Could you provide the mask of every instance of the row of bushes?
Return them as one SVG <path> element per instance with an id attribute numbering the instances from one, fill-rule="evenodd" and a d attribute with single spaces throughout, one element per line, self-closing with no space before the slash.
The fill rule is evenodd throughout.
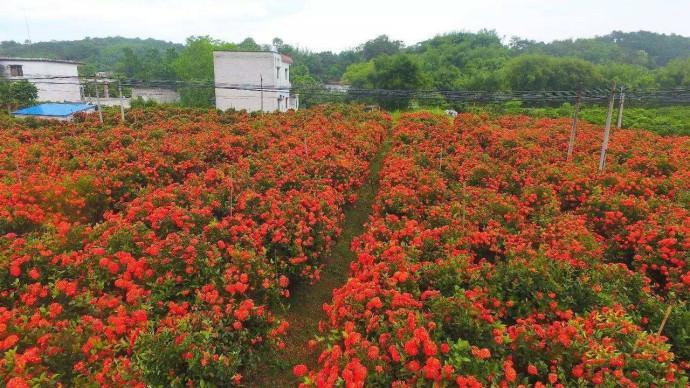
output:
<path id="1" fill-rule="evenodd" d="M 352 245 L 358 255 L 346 284 L 334 292 L 332 302 L 326 305 L 318 366 L 295 369 L 305 386 L 504 386 L 687 386 L 690 363 L 690 337 L 686 328 L 690 315 L 690 196 L 690 137 L 662 137 L 645 131 L 619 130 L 612 134 L 605 172 L 597 171 L 602 128 L 583 122 L 578 133 L 573 161 L 565 161 L 570 125 L 569 119 L 536 119 L 524 116 L 459 115 L 453 124 L 448 118 L 421 112 L 403 115 L 394 129 L 393 146 L 382 171 L 381 186 L 367 230 Z"/>

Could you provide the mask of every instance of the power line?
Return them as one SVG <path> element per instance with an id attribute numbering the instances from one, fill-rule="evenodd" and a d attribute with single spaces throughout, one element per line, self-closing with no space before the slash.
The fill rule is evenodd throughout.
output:
<path id="1" fill-rule="evenodd" d="M 342 90 L 328 90 L 329 92 L 344 93 L 357 91 L 368 92 L 404 92 L 427 93 L 498 93 L 514 95 L 533 94 L 551 94 L 572 96 L 576 94 L 576 90 L 491 90 L 435 89 L 386 89 L 350 87 Z M 211 80 L 194 80 L 190 81 L 172 80 L 149 80 L 126 78 L 124 79 L 111 79 L 115 82 L 119 81 L 134 86 L 144 85 L 151 86 L 182 86 L 228 88 L 249 89 L 262 89 L 254 84 L 242 84 L 218 83 Z M 94 82 L 82 76 L 42 76 L 40 77 L 26 77 L 7 80 L 12 81 L 31 80 L 29 81 L 57 80 L 61 79 L 78 81 L 82 84 L 94 84 Z M 663 89 L 652 88 L 646 89 L 626 89 L 632 93 L 677 93 L 690 92 L 689 88 L 677 87 L 679 88 Z M 583 89 L 584 94 L 607 95 L 607 88 L 597 88 Z M 326 88 L 320 86 L 299 87 L 303 90 L 321 90 Z M 266 86 L 262 90 L 288 90 L 288 87 L 274 87 Z M 104 80 L 97 84 L 109 83 Z"/>
<path id="2" fill-rule="evenodd" d="M 335 92 L 340 93 L 358 91 L 366 91 L 410 92 L 412 91 L 421 93 L 428 92 L 448 93 L 452 92 L 477 93 L 529 94 L 539 93 L 542 94 L 566 94 L 571 96 L 576 94 L 576 90 L 486 90 L 448 89 L 392 89 L 362 88 L 350 87 L 342 90 L 329 90 L 329 92 Z M 113 83 L 119 81 L 134 86 L 142 85 L 179 86 L 199 86 L 223 88 L 249 88 L 261 90 L 261 88 L 254 84 L 242 84 L 220 83 L 209 80 L 194 80 L 190 81 L 172 80 L 148 80 L 129 78 L 118 79 L 112 78 Z M 95 84 L 89 78 L 82 76 L 42 76 L 38 77 L 26 77 L 8 80 L 11 81 L 32 80 L 33 81 L 62 79 L 79 81 L 84 84 Z M 651 88 L 645 89 L 639 89 L 625 88 L 632 93 L 650 93 L 665 92 L 669 93 L 690 92 L 690 89 L 682 87 L 666 89 Z M 608 90 L 605 86 L 595 88 L 583 89 L 583 93 L 588 94 L 603 95 L 607 95 Z M 287 90 L 287 87 L 264 87 L 263 90 Z M 311 87 L 299 87 L 304 90 L 313 89 L 326 89 L 321 86 L 313 86 Z M 109 79 L 104 79 L 98 84 L 104 84 Z"/>
<path id="3" fill-rule="evenodd" d="M 575 99 L 577 90 L 545 90 L 541 91 L 527 90 L 496 91 L 480 90 L 436 89 L 419 90 L 409 89 L 351 88 L 344 90 L 330 90 L 321 86 L 299 87 L 289 87 L 260 86 L 249 84 L 220 83 L 209 80 L 192 81 L 124 79 L 120 81 L 123 87 L 144 87 L 178 89 L 212 89 L 283 93 L 296 92 L 303 95 L 317 97 L 335 97 L 347 99 L 377 98 L 394 99 L 436 100 L 440 98 L 450 102 L 504 102 L 514 100 L 521 100 L 527 102 L 567 102 Z M 672 89 L 645 89 L 629 90 L 626 94 L 626 100 L 633 102 L 650 102 L 679 104 L 690 103 L 690 89 L 684 88 Z M 90 86 L 101 85 L 107 82 L 94 82 L 78 76 L 46 76 L 4 80 L 5 82 L 33 81 L 38 84 L 71 85 Z M 602 102 L 608 100 L 608 90 L 601 88 L 582 89 L 582 102 Z"/>

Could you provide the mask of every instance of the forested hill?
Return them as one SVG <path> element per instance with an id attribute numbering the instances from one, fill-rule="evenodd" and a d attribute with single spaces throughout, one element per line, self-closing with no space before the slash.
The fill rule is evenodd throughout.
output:
<path id="1" fill-rule="evenodd" d="M 505 45 L 493 31 L 481 31 L 477 33 L 462 32 L 443 34 L 405 48 L 402 43 L 383 36 L 371 40 L 353 49 L 338 53 L 326 52 L 292 52 L 294 56 L 301 57 L 316 77 L 324 81 L 338 81 L 349 65 L 358 62 L 365 62 L 383 54 L 395 54 L 399 52 L 418 53 L 439 50 L 455 53 L 459 51 L 485 55 L 487 59 L 527 54 L 543 54 L 552 56 L 580 58 L 596 64 L 617 63 L 643 66 L 650 69 L 664 66 L 672 59 L 690 57 L 690 38 L 674 34 L 668 35 L 644 31 L 632 32 L 615 31 L 607 35 L 589 38 L 553 41 L 548 43 L 522 39 L 514 37 Z M 153 50 L 162 53 L 169 49 L 181 50 L 185 45 L 150 38 L 146 39 L 117 37 L 87 38 L 81 40 L 40 42 L 25 44 L 9 41 L 0 42 L 0 56 L 39 57 L 82 61 L 104 70 L 112 70 L 123 57 L 126 47 L 141 56 L 149 54 Z M 294 51 L 287 45 L 288 51 Z"/>
<path id="2" fill-rule="evenodd" d="M 111 70 L 124 56 L 125 49 L 131 49 L 138 55 L 145 55 L 153 51 L 161 53 L 169 49 L 181 50 L 184 45 L 153 39 L 147 39 L 116 37 L 96 38 L 88 37 L 80 40 L 39 42 L 28 44 L 22 44 L 12 41 L 6 41 L 0 42 L 0 56 L 35 57 L 72 60 L 84 62 L 100 70 Z"/>
<path id="3" fill-rule="evenodd" d="M 406 47 L 400 41 L 392 40 L 384 35 L 368 41 L 354 49 L 336 53 L 327 52 L 315 53 L 305 53 L 303 60 L 317 78 L 330 81 L 340 79 L 349 65 L 359 62 L 366 62 L 384 54 L 392 55 L 398 53 L 419 54 L 422 66 L 434 67 L 445 64 L 461 69 L 470 64 L 470 70 L 477 68 L 492 70 L 499 68 L 506 59 L 525 54 L 537 54 L 561 57 L 579 58 L 595 64 L 605 64 L 610 63 L 639 66 L 652 70 L 667 65 L 671 60 L 690 57 L 690 38 L 674 34 L 668 35 L 644 31 L 632 32 L 615 31 L 607 35 L 590 38 L 563 40 L 546 43 L 514 37 L 505 43 L 494 31 L 483 30 L 476 33 L 464 32 L 455 32 L 442 34 L 428 40 Z"/>
<path id="4" fill-rule="evenodd" d="M 610 34 L 588 39 L 554 41 L 547 43 L 518 39 L 513 39 L 510 45 L 514 51 L 522 53 L 539 53 L 560 56 L 573 56 L 596 63 L 615 62 L 646 66 L 650 68 L 665 66 L 670 61 L 677 58 L 690 56 L 690 38 L 674 34 L 670 35 L 654 33 L 646 31 L 628 32 L 615 31 Z"/>
<path id="5" fill-rule="evenodd" d="M 602 87 L 614 80 L 627 88 L 640 89 L 690 87 L 690 37 L 645 32 L 615 32 L 594 38 L 556 41 L 547 43 L 514 38 L 507 41 L 490 29 L 476 32 L 455 32 L 443 34 L 409 46 L 383 35 L 370 40 L 352 49 L 339 52 L 313 52 L 293 47 L 276 37 L 271 43 L 295 59 L 290 73 L 292 82 L 304 105 L 319 103 L 318 93 L 311 92 L 327 83 L 340 82 L 359 88 L 425 90 L 572 90 L 579 85 L 586 87 Z M 265 41 L 259 44 L 250 38 L 238 43 L 227 42 L 206 36 L 194 36 L 183 45 L 153 39 L 89 38 L 77 41 L 60 41 L 26 44 L 0 42 L 0 56 L 44 57 L 77 60 L 87 63 L 79 70 L 85 75 L 97 71 L 114 71 L 118 76 L 144 80 L 213 81 L 212 51 L 217 50 L 260 50 L 269 48 Z M 213 90 L 181 92 L 183 105 L 206 106 L 213 97 Z"/>

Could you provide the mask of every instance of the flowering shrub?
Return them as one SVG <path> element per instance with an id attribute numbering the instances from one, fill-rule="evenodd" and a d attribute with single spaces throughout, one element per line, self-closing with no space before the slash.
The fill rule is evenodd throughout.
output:
<path id="1" fill-rule="evenodd" d="M 279 346 L 289 323 L 277 320 L 270 310 L 288 297 L 291 283 L 318 280 L 321 258 L 339 234 L 344 206 L 355 200 L 354 192 L 364 181 L 369 163 L 380 145 L 390 120 L 385 114 L 365 112 L 357 108 L 319 108 L 314 110 L 259 116 L 236 113 L 166 109 L 130 112 L 130 125 L 122 126 L 110 115 L 103 129 L 88 115 L 72 123 L 15 124 L 0 131 L 0 321 L 0 383 L 10 386 L 40 385 L 87 386 L 165 386 L 241 384 L 243 372 Z"/>
<path id="2" fill-rule="evenodd" d="M 474 115 L 459 115 L 454 122 L 425 113 L 404 115 L 393 131 L 394 143 L 382 171 L 381 186 L 367 230 L 352 245 L 358 255 L 346 284 L 334 292 L 332 302 L 324 306 L 326 317 L 318 368 L 298 373 L 305 385 L 326 386 L 509 386 L 687 386 L 690 363 L 690 337 L 688 333 L 690 282 L 690 137 L 665 138 L 646 132 L 618 130 L 612 134 L 605 172 L 596 171 L 602 129 L 585 123 L 579 127 L 573 161 L 565 161 L 570 124 L 568 120 L 506 116 L 495 119 Z M 671 311 L 659 336 L 666 311 Z"/>

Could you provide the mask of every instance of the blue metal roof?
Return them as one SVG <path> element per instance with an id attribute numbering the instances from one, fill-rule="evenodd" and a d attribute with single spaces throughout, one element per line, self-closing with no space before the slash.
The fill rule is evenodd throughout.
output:
<path id="1" fill-rule="evenodd" d="M 89 110 L 94 108 L 94 106 L 89 104 L 73 103 L 45 103 L 22 109 L 13 112 L 14 115 L 41 116 L 66 117 L 78 112 Z"/>

